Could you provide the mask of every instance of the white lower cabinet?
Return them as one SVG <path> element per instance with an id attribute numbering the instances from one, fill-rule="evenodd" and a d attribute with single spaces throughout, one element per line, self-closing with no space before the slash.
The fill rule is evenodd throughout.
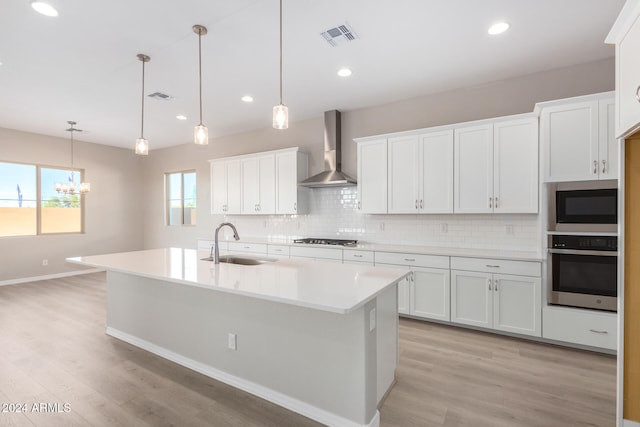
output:
<path id="1" fill-rule="evenodd" d="M 451 262 L 451 322 L 521 334 L 541 337 L 542 325 L 540 263 L 535 262 L 476 259 L 452 257 Z M 503 274 L 508 273 L 522 273 L 520 274 Z M 472 269 L 458 269 L 459 267 Z"/>
<path id="2" fill-rule="evenodd" d="M 614 350 L 617 348 L 617 313 L 613 313 L 601 311 L 588 310 L 566 307 L 544 307 L 543 314 L 543 337 L 549 339 L 577 344 Z"/>
<path id="3" fill-rule="evenodd" d="M 446 321 L 450 321 L 450 291 L 449 256 L 426 255 L 406 253 L 384 252 L 375 252 L 375 266 L 386 266 L 409 267 L 413 273 L 409 277 L 398 284 L 398 310 L 400 314 L 405 314 L 417 317 Z"/>

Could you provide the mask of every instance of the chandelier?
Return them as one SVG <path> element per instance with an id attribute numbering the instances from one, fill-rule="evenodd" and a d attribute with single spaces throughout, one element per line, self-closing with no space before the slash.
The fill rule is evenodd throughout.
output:
<path id="1" fill-rule="evenodd" d="M 82 182 L 77 187 L 75 180 L 75 172 L 73 168 L 73 156 L 74 140 L 73 133 L 83 131 L 74 127 L 77 123 L 74 121 L 69 121 L 67 122 L 70 126 L 66 131 L 70 132 L 70 137 L 71 141 L 70 145 L 71 157 L 71 174 L 69 178 L 69 182 L 65 184 L 61 183 L 55 183 L 55 190 L 59 193 L 73 195 L 77 193 L 82 194 L 88 193 L 90 190 L 90 183 Z"/>

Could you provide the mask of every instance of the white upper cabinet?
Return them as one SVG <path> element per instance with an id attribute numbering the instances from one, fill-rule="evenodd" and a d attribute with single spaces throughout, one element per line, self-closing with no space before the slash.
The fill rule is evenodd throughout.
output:
<path id="1" fill-rule="evenodd" d="M 499 122 L 494 123 L 493 168 L 493 213 L 538 213 L 539 168 L 538 159 L 538 120 L 534 117 L 524 119 Z"/>
<path id="2" fill-rule="evenodd" d="M 275 196 L 276 192 L 275 185 L 275 154 L 267 154 L 251 157 L 241 159 L 242 181 L 242 207 L 241 212 L 244 214 L 275 214 Z"/>
<path id="3" fill-rule="evenodd" d="M 493 213 L 493 124 L 481 125 L 455 129 L 454 145 L 455 161 L 454 168 L 455 172 L 454 189 L 455 200 L 454 211 L 458 213 Z"/>
<path id="4" fill-rule="evenodd" d="M 211 160 L 211 210 L 213 214 L 299 214 L 306 206 L 305 197 L 308 191 L 304 188 L 298 188 L 298 182 L 306 178 L 308 171 L 308 160 L 306 154 L 296 148 L 293 148 Z"/>
<path id="5" fill-rule="evenodd" d="M 276 165 L 276 214 L 291 214 L 306 213 L 307 205 L 307 201 L 309 189 L 298 185 L 298 183 L 308 177 L 308 158 L 306 153 L 296 150 L 277 152 L 275 157 Z"/>
<path id="6" fill-rule="evenodd" d="M 387 213 L 387 141 L 386 138 L 357 143 L 357 174 L 358 208 L 361 212 L 374 214 Z"/>
<path id="7" fill-rule="evenodd" d="M 388 213 L 453 213 L 453 130 L 417 135 L 388 138 Z"/>
<path id="8" fill-rule="evenodd" d="M 614 114 L 612 94 L 607 93 L 539 104 L 541 110 L 541 137 L 542 141 L 545 182 L 551 182 L 592 180 L 617 178 L 617 149 L 613 127 Z"/>
<path id="9" fill-rule="evenodd" d="M 227 160 L 221 159 L 219 160 L 211 161 L 210 167 L 211 189 L 211 214 L 239 214 L 241 210 L 241 165 L 240 160 Z"/>

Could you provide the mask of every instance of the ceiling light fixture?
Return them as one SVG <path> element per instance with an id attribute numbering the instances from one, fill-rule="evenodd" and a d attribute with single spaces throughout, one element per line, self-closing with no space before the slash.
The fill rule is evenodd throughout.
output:
<path id="1" fill-rule="evenodd" d="M 348 68 L 344 67 L 346 68 L 342 68 L 337 72 L 338 76 L 345 77 L 351 76 L 352 74 L 352 70 Z"/>
<path id="2" fill-rule="evenodd" d="M 182 115 L 178 115 L 177 114 L 176 119 L 181 120 L 186 120 L 187 118 L 186 116 Z"/>
<path id="3" fill-rule="evenodd" d="M 498 35 L 503 33 L 508 30 L 510 27 L 509 23 L 504 22 L 500 22 L 493 24 L 488 30 L 488 34 L 493 35 Z"/>
<path id="4" fill-rule="evenodd" d="M 66 121 L 70 126 L 66 131 L 70 132 L 70 136 L 71 168 L 71 174 L 68 180 L 68 184 L 56 183 L 55 188 L 56 192 L 61 193 L 72 195 L 76 194 L 76 186 L 73 165 L 74 152 L 73 150 L 74 146 L 74 142 L 73 133 L 83 131 L 74 127 L 77 123 L 74 121 Z M 81 195 L 90 192 L 90 183 L 85 182 L 81 182 L 77 192 Z"/>
<path id="5" fill-rule="evenodd" d="M 150 61 L 150 57 L 144 54 L 137 54 L 138 60 L 142 62 L 142 79 L 141 102 L 141 127 L 140 138 L 136 139 L 135 148 L 135 153 L 139 155 L 148 155 L 149 142 L 144 137 L 144 103 L 145 97 L 144 93 L 145 73 L 145 63 Z"/>
<path id="6" fill-rule="evenodd" d="M 253 97 L 249 95 L 246 95 L 242 97 L 241 100 L 246 103 L 250 103 L 254 101 L 254 99 Z"/>
<path id="7" fill-rule="evenodd" d="M 199 99 L 200 119 L 200 123 L 195 127 L 194 132 L 194 143 L 198 145 L 207 145 L 209 137 L 208 136 L 208 128 L 203 124 L 202 117 L 202 72 L 201 49 L 201 37 L 207 34 L 207 28 L 201 25 L 194 25 L 192 28 L 195 33 L 198 34 L 198 50 L 199 54 L 198 58 L 199 64 Z"/>
<path id="8" fill-rule="evenodd" d="M 49 4 L 45 2 L 39 1 L 32 1 L 31 6 L 34 10 L 43 15 L 51 17 L 55 17 L 58 16 L 58 12 L 54 7 Z"/>
<path id="9" fill-rule="evenodd" d="M 273 127 L 276 129 L 288 129 L 288 108 L 283 104 L 282 99 L 282 59 L 283 55 L 282 42 L 282 0 L 280 0 L 280 40 L 280 79 L 279 81 L 280 85 L 280 89 L 279 93 L 280 97 L 280 103 L 273 108 Z"/>

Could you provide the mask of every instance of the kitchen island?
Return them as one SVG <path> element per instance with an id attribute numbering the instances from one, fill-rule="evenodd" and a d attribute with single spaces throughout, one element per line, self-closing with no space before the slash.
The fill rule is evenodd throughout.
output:
<path id="1" fill-rule="evenodd" d="M 68 258 L 68 262 L 107 270 L 107 334 L 316 420 L 331 426 L 379 426 L 378 406 L 393 385 L 397 363 L 397 283 L 410 274 L 408 270 L 296 260 L 279 260 L 252 266 L 202 261 L 209 253 L 189 249 L 167 248 L 124 253 Z"/>

